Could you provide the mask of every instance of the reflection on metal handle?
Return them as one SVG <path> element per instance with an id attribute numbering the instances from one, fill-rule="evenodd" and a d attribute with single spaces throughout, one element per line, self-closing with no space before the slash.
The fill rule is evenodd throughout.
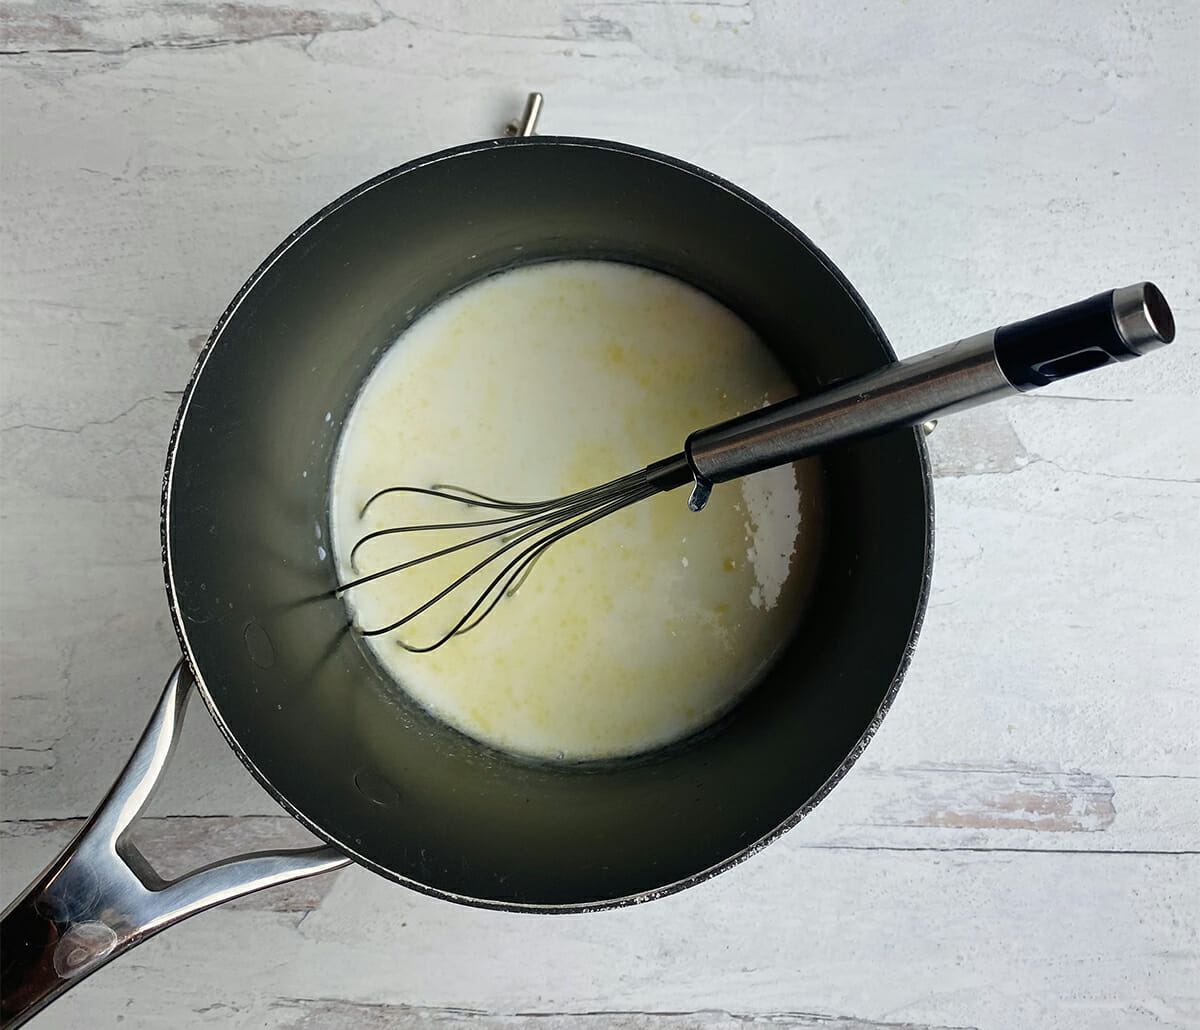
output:
<path id="1" fill-rule="evenodd" d="M 221 903 L 261 889 L 345 866 L 351 861 L 333 846 L 241 856 L 210 865 L 170 882 L 162 879 L 128 838 L 132 825 L 150 800 L 176 744 L 194 682 L 182 661 L 169 679 L 161 699 L 130 760 L 103 802 L 74 840 L 35 883 L 4 912 L 2 923 L 2 994 L 0 1026 L 5 1030 L 23 1023 L 53 999 L 122 952 L 181 919 Z"/>
<path id="2" fill-rule="evenodd" d="M 902 426 L 914 425 L 1015 391 L 997 365 L 992 330 L 884 367 L 872 373 L 809 398 L 795 398 L 692 434 L 684 448 L 696 477 L 716 484 L 811 454 L 830 446 Z"/>

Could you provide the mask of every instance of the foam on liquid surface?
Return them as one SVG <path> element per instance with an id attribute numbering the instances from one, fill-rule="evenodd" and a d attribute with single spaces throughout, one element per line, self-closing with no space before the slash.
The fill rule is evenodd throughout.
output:
<path id="1" fill-rule="evenodd" d="M 487 517 L 485 511 L 395 495 L 378 500 L 360 520 L 363 503 L 382 486 L 451 483 L 508 500 L 539 500 L 591 487 L 678 452 L 689 431 L 790 396 L 795 388 L 745 323 L 703 293 L 664 275 L 614 262 L 565 261 L 519 268 L 472 285 L 432 308 L 403 334 L 368 379 L 343 431 L 334 471 L 330 520 L 340 581 L 354 579 L 348 552 L 362 534 L 389 526 Z M 462 732 L 504 750 L 539 758 L 578 760 L 634 754 L 688 735 L 722 714 L 749 688 L 791 632 L 810 584 L 817 540 L 819 489 L 815 463 L 798 463 L 718 486 L 703 513 L 686 510 L 687 487 L 637 503 L 551 546 L 513 597 L 504 599 L 480 625 L 429 654 L 410 654 L 390 636 L 367 638 L 385 671 L 418 702 Z M 389 624 L 450 583 L 462 566 L 437 561 L 349 591 L 347 601 L 358 626 Z M 450 532 L 409 534 L 368 543 L 356 555 L 360 575 L 463 538 Z M 426 643 L 451 615 L 440 605 L 397 633 L 414 644 Z"/>

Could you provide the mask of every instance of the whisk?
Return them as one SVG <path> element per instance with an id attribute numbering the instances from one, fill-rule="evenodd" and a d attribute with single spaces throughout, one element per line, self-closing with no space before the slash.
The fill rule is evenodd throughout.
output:
<path id="1" fill-rule="evenodd" d="M 466 538 L 337 586 L 337 595 L 416 566 L 468 552 L 480 556 L 443 588 L 386 626 L 358 629 L 367 637 L 396 632 L 453 595 L 460 617 L 433 642 L 419 646 L 398 638 L 400 646 L 417 653 L 431 652 L 478 625 L 504 597 L 515 594 L 541 555 L 556 542 L 620 510 L 659 493 L 692 484 L 688 507 L 697 513 L 704 508 L 714 485 L 799 459 L 835 445 L 902 427 L 918 425 L 949 413 L 1043 386 L 1115 361 L 1128 360 L 1174 340 L 1173 314 L 1159 289 L 1145 282 L 1111 291 L 1031 319 L 1006 325 L 886 366 L 810 397 L 797 397 L 691 433 L 678 453 L 600 486 L 540 502 L 504 500 L 446 484 L 384 487 L 365 503 L 361 515 L 384 495 L 416 495 L 477 512 L 482 517 L 389 527 L 366 534 L 356 542 L 349 557 L 352 569 L 361 549 L 386 536 L 437 531 L 461 531 Z"/>

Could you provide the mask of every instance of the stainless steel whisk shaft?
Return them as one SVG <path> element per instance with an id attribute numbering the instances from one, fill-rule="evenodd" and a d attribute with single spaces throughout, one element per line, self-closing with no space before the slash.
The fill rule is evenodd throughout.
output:
<path id="1" fill-rule="evenodd" d="M 506 595 L 515 592 L 544 550 L 570 534 L 647 497 L 691 483 L 690 509 L 703 509 L 715 484 L 800 459 L 834 445 L 922 422 L 1015 393 L 1027 391 L 1112 362 L 1128 360 L 1174 340 L 1174 323 L 1167 301 L 1153 284 L 1144 282 L 1108 292 L 1025 321 L 1013 323 L 889 365 L 811 397 L 797 397 L 690 434 L 680 453 L 610 482 L 560 498 L 532 502 L 506 501 L 453 486 L 383 488 L 368 500 L 361 513 L 387 494 L 410 494 L 502 513 L 490 518 L 390 527 L 365 534 L 350 551 L 351 566 L 365 544 L 394 535 L 433 531 L 467 531 L 479 534 L 341 584 L 334 593 L 340 595 L 379 579 L 478 547 L 489 547 L 484 556 L 444 588 L 390 624 L 360 631 L 367 636 L 386 634 L 404 627 L 460 590 L 490 575 L 482 591 L 467 590 L 464 614 L 426 646 L 397 641 L 411 652 L 429 652 L 478 625 Z"/>

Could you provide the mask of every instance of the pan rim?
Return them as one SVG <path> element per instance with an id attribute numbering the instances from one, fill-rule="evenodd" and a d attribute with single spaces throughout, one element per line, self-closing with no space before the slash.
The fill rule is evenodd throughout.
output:
<path id="1" fill-rule="evenodd" d="M 798 809 L 763 836 L 732 855 L 673 883 L 617 898 L 554 904 L 513 902 L 463 895 L 421 882 L 374 862 L 322 827 L 283 795 L 248 753 L 222 715 L 195 656 L 179 608 L 171 546 L 171 506 L 178 448 L 196 386 L 218 341 L 246 297 L 299 240 L 336 211 L 370 191 L 408 173 L 476 153 L 514 147 L 569 147 L 613 152 L 663 165 L 693 176 L 747 204 L 809 250 L 847 294 L 872 331 L 887 363 L 897 357 L 879 324 L 849 280 L 805 234 L 767 204 L 736 185 L 696 165 L 658 152 L 614 141 L 572 136 L 538 136 L 489 140 L 465 144 L 426 155 L 387 170 L 347 191 L 311 216 L 280 243 L 242 285 L 216 323 L 196 361 L 182 397 L 169 440 L 160 501 L 160 535 L 164 578 L 171 619 L 182 653 L 211 717 L 236 755 L 272 798 L 311 832 L 369 870 L 422 894 L 473 907 L 510 912 L 581 913 L 625 907 L 665 897 L 696 885 L 747 860 L 792 828 L 822 802 L 860 757 L 892 705 L 909 666 L 924 621 L 932 578 L 934 519 L 932 468 L 921 429 L 910 430 L 917 453 L 925 502 L 922 575 L 912 621 L 897 669 L 876 711 L 850 752 L 819 788 Z"/>

